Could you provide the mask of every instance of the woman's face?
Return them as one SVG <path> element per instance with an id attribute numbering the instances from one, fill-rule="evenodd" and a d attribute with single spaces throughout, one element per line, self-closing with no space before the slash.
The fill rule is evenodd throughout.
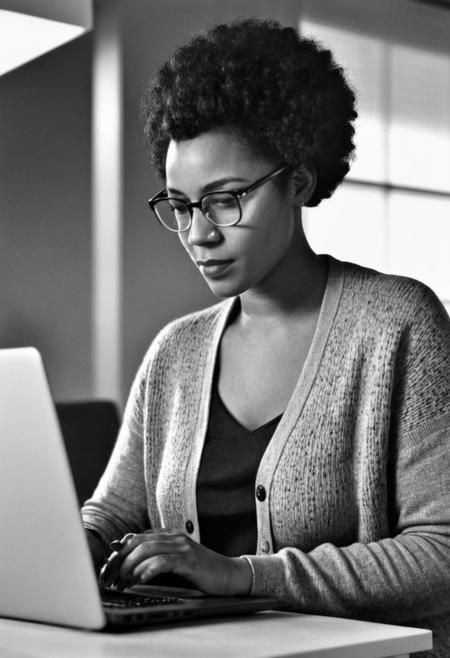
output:
<path id="1" fill-rule="evenodd" d="M 242 217 L 237 225 L 226 227 L 216 227 L 206 219 L 198 208 L 193 209 L 192 225 L 189 230 L 178 234 L 181 242 L 214 294 L 220 297 L 236 296 L 250 289 L 265 289 L 280 268 L 294 239 L 298 225 L 295 208 L 298 204 L 290 184 L 281 186 L 271 180 L 241 199 Z M 207 192 L 239 189 L 247 187 L 282 164 L 253 156 L 245 150 L 237 138 L 227 131 L 210 131 L 189 140 L 171 141 L 168 150 L 166 162 L 167 189 L 170 195 L 191 201 L 197 201 Z"/>

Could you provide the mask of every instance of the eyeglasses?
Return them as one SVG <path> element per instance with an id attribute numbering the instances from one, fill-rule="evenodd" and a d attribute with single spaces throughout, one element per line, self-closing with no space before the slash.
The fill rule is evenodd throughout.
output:
<path id="1" fill-rule="evenodd" d="M 165 189 L 160 192 L 149 200 L 149 205 L 159 222 L 167 229 L 174 232 L 183 232 L 189 230 L 191 226 L 194 208 L 199 208 L 206 219 L 215 226 L 225 227 L 238 224 L 242 216 L 242 208 L 239 200 L 285 171 L 290 165 L 283 166 L 261 178 L 246 188 L 237 190 L 218 191 L 205 194 L 196 202 L 187 202 L 175 197 L 169 197 Z"/>

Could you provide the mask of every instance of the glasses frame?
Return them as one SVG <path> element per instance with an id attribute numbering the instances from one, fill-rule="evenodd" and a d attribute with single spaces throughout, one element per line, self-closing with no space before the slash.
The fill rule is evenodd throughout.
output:
<path id="1" fill-rule="evenodd" d="M 204 218 L 214 226 L 219 228 L 237 225 L 240 221 L 242 217 L 242 208 L 240 199 L 246 196 L 267 182 L 273 179 L 292 166 L 287 163 L 262 177 L 247 187 L 242 189 L 224 190 L 218 190 L 204 194 L 199 200 L 194 202 L 186 201 L 177 197 L 173 197 L 167 196 L 167 190 L 163 189 L 147 201 L 149 205 L 159 223 L 167 230 L 178 233 L 185 232 L 191 228 L 194 208 L 199 208 Z M 226 224 L 217 224 L 205 214 L 203 207 L 204 200 L 210 196 L 224 193 L 230 194 L 235 198 L 239 211 L 239 216 L 237 220 Z M 183 229 L 176 229 L 166 226 L 158 214 L 156 208 L 158 202 L 162 200 L 170 201 L 172 199 L 184 203 L 188 209 L 190 217 L 187 227 Z"/>

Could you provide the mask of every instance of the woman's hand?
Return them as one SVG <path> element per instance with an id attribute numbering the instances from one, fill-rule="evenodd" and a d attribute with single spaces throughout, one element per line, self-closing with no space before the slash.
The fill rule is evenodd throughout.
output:
<path id="1" fill-rule="evenodd" d="M 170 572 L 186 578 L 197 588 L 209 594 L 218 595 L 249 595 L 252 584 L 252 570 L 245 558 L 232 558 L 221 555 L 199 544 L 183 533 L 171 530 L 164 529 L 138 534 L 129 534 L 119 541 L 112 542 L 111 547 L 114 551 L 108 559 L 101 572 L 101 580 L 105 586 L 116 586 L 121 589 L 137 584 L 150 583 L 155 576 Z"/>

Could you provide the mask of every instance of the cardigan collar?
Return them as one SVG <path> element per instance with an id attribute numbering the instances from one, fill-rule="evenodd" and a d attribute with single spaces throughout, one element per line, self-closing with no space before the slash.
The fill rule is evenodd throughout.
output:
<path id="1" fill-rule="evenodd" d="M 339 304 L 344 282 L 345 264 L 328 255 L 321 255 L 328 263 L 328 277 L 316 328 L 308 354 L 293 393 L 280 422 L 262 458 L 257 476 L 257 485 L 269 487 L 271 479 L 269 475 L 273 470 L 280 457 L 288 435 L 302 411 L 317 373 Z M 203 447 L 207 431 L 214 373 L 221 339 L 230 316 L 239 298 L 235 297 L 227 300 L 218 305 L 218 311 L 212 327 L 209 345 L 204 356 L 202 389 L 198 415 L 191 455 L 185 473 L 185 517 L 192 521 L 194 528 L 193 538 L 199 542 L 198 521 L 196 499 L 196 491 L 197 479 Z M 257 505 L 258 523 L 270 545 L 269 518 L 269 505 Z"/>

